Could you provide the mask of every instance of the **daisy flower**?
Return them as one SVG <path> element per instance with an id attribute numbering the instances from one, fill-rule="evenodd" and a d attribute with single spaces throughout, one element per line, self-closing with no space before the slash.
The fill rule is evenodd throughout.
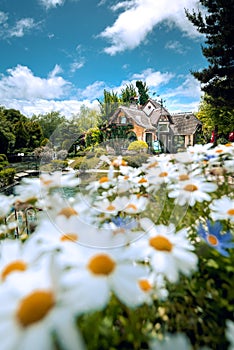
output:
<path id="1" fill-rule="evenodd" d="M 140 278 L 147 279 L 148 269 L 141 265 L 137 265 L 134 261 L 137 251 L 131 246 L 114 249 L 97 249 L 81 248 L 80 254 L 83 257 L 82 262 L 77 264 L 77 268 L 70 269 L 63 278 L 66 278 L 65 284 L 69 286 L 69 297 L 77 311 L 82 313 L 102 309 L 108 304 L 112 293 L 123 303 L 129 307 L 138 307 L 143 301 L 147 299 L 147 294 L 143 292 L 139 285 Z"/>
<path id="2" fill-rule="evenodd" d="M 228 339 L 230 343 L 230 347 L 229 345 L 228 350 L 234 350 L 234 322 L 230 320 L 229 319 L 226 323 L 227 327 L 226 332 L 226 336 Z"/>
<path id="3" fill-rule="evenodd" d="M 1 202 L 0 211 L 0 219 L 3 218 L 5 218 L 10 212 L 13 206 L 15 199 L 13 196 L 9 196 L 1 195 L 0 193 L 0 204 Z"/>
<path id="4" fill-rule="evenodd" d="M 183 334 L 182 333 L 172 334 L 167 333 L 162 340 L 151 340 L 149 349 L 152 350 L 173 350 L 171 349 L 180 350 L 192 350 L 192 347 L 190 342 L 188 338 Z"/>
<path id="5" fill-rule="evenodd" d="M 80 179 L 76 177 L 75 173 L 70 172 L 66 174 L 62 174 L 61 172 L 57 171 L 51 174 L 45 173 L 44 173 L 40 175 L 40 180 L 41 186 L 42 188 L 47 190 L 47 191 L 52 188 L 69 187 L 75 187 L 79 185 L 80 183 Z"/>
<path id="6" fill-rule="evenodd" d="M 189 206 L 194 206 L 196 202 L 211 201 L 211 196 L 207 193 L 213 192 L 217 189 L 217 185 L 214 183 L 208 182 L 207 183 L 203 177 L 195 176 L 187 181 L 183 181 L 177 184 L 173 184 L 168 186 L 169 191 L 168 196 L 170 198 L 175 198 L 175 203 L 182 206 L 186 204 L 191 205 Z"/>
<path id="7" fill-rule="evenodd" d="M 229 220 L 232 222 L 234 222 L 234 199 L 232 199 L 226 196 L 223 196 L 222 198 L 214 200 L 213 201 L 209 206 L 211 210 L 211 214 L 210 215 L 213 220 Z"/>
<path id="8" fill-rule="evenodd" d="M 12 275 L 1 287 L 0 292 L 1 303 L 0 314 L 0 326 L 1 350 L 42 350 L 50 350 L 55 347 L 54 340 L 58 341 L 60 347 L 66 350 L 81 350 L 85 349 L 84 345 L 75 323 L 75 316 L 72 306 L 66 296 L 63 285 L 60 285 L 56 273 L 53 277 L 48 273 L 49 264 L 47 268 L 28 271 L 21 274 Z"/>
<path id="9" fill-rule="evenodd" d="M 38 254 L 37 250 L 30 250 L 26 241 L 24 244 L 19 240 L 13 240 L 7 239 L 1 242 L 0 249 L 0 281 L 4 283 L 10 274 L 23 272 L 29 269 L 29 267 L 33 265 L 37 259 L 39 254 Z"/>
<path id="10" fill-rule="evenodd" d="M 221 233 L 222 227 L 221 223 L 217 221 L 212 225 L 210 221 L 208 219 L 207 221 L 207 226 L 205 229 L 200 222 L 200 224 L 198 228 L 198 233 L 207 243 L 210 246 L 217 250 L 218 252 L 224 256 L 229 257 L 229 252 L 228 254 L 227 249 L 229 249 L 234 248 L 234 244 L 232 235 L 229 231 L 225 233 Z"/>
<path id="11" fill-rule="evenodd" d="M 119 208 L 119 211 L 121 211 L 127 214 L 136 214 L 141 212 L 145 210 L 148 203 L 148 198 L 144 196 L 140 195 L 133 194 L 128 197 L 126 196 L 120 197 L 120 196 L 116 198 L 113 202 L 114 205 Z"/>
<path id="12" fill-rule="evenodd" d="M 150 265 L 156 274 L 162 274 L 171 282 L 177 282 L 179 278 L 179 271 L 186 275 L 190 275 L 193 270 L 196 270 L 198 258 L 192 251 L 194 248 L 187 238 L 187 230 L 183 229 L 177 232 L 175 231 L 175 227 L 172 223 L 168 226 L 162 225 L 155 225 L 149 218 L 144 218 L 140 220 L 140 224 L 147 234 L 141 240 L 140 244 L 142 247 L 143 256 L 148 257 Z"/>
<path id="13" fill-rule="evenodd" d="M 23 178 L 20 184 L 16 186 L 15 185 L 14 191 L 16 196 L 15 199 L 16 204 L 25 203 L 31 204 L 35 204 L 37 200 L 43 196 L 42 191 L 40 180 L 39 178 L 32 178 L 34 179 L 28 178 Z"/>

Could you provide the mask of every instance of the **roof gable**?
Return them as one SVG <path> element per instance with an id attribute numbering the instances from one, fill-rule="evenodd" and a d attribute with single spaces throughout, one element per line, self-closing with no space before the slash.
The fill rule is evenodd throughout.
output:
<path id="1" fill-rule="evenodd" d="M 171 129 L 172 129 L 175 135 L 190 135 L 195 133 L 198 127 L 198 126 L 202 125 L 201 121 L 192 113 L 180 113 L 172 115 L 171 116 L 172 120 L 174 124 L 175 125 L 171 125 Z"/>

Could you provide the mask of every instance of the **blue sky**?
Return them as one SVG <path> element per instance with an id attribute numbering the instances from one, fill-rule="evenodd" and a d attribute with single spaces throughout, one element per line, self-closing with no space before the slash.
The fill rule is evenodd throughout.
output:
<path id="1" fill-rule="evenodd" d="M 155 93 L 165 100 L 165 105 L 171 112 L 186 111 L 197 111 L 201 94 L 199 83 L 193 77 L 189 71 L 204 68 L 207 64 L 201 52 L 201 45 L 204 39 L 186 18 L 184 8 L 192 10 L 197 8 L 197 0 L 132 0 L 126 1 L 102 0 L 0 0 L 0 105 L 20 110 L 24 115 L 29 116 L 57 111 L 68 117 L 77 113 L 82 104 L 95 108 L 98 99 L 102 98 L 104 89 L 120 92 L 123 87 L 138 80 L 146 82 L 151 95 Z"/>

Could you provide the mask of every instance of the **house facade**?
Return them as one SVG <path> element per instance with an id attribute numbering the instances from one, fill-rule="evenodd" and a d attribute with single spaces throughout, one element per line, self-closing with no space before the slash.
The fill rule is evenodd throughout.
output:
<path id="1" fill-rule="evenodd" d="M 163 152 L 175 153 L 186 148 L 187 146 L 195 144 L 197 137 L 201 131 L 202 123 L 197 119 L 193 113 L 186 113 L 170 114 L 167 109 L 153 99 L 149 99 L 144 106 L 140 106 L 134 103 L 127 107 L 125 106 L 119 106 L 110 118 L 109 123 L 119 125 L 117 126 L 131 124 L 132 126 L 132 131 L 135 135 L 135 139 L 145 141 L 151 148 L 154 140 L 159 140 L 163 148 Z"/>

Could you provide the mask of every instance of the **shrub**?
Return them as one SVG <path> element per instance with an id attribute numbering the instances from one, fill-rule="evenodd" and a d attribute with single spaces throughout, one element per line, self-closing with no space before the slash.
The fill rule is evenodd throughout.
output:
<path id="1" fill-rule="evenodd" d="M 4 154 L 0 154 L 0 162 L 7 161 L 8 161 L 7 156 Z"/>
<path id="2" fill-rule="evenodd" d="M 55 159 L 57 160 L 53 160 L 51 163 L 53 172 L 54 171 L 61 170 L 66 168 L 68 166 L 68 162 L 63 160 L 61 160 Z"/>
<path id="3" fill-rule="evenodd" d="M 14 177 L 16 173 L 16 170 L 13 168 L 6 168 L 8 169 L 4 169 L 0 171 L 0 180 L 1 186 L 7 186 L 13 183 L 14 181 Z"/>
<path id="4" fill-rule="evenodd" d="M 67 150 L 63 149 L 59 151 L 58 151 L 56 155 L 57 155 L 57 159 L 64 160 L 67 156 L 68 153 Z"/>
<path id="5" fill-rule="evenodd" d="M 124 156 L 123 158 L 127 163 L 129 166 L 134 167 L 138 167 L 142 165 L 142 164 L 146 162 L 149 156 L 150 155 L 144 154 L 146 153 L 143 153 L 139 154 L 131 156 Z"/>
<path id="6" fill-rule="evenodd" d="M 148 146 L 146 142 L 140 140 L 138 141 L 134 141 L 129 144 L 128 149 L 129 151 L 133 151 L 140 152 L 144 151 L 148 149 Z"/>
<path id="7" fill-rule="evenodd" d="M 80 157 L 76 159 L 69 165 L 75 170 L 79 170 L 80 166 L 82 163 L 83 162 L 84 162 L 85 157 Z"/>

